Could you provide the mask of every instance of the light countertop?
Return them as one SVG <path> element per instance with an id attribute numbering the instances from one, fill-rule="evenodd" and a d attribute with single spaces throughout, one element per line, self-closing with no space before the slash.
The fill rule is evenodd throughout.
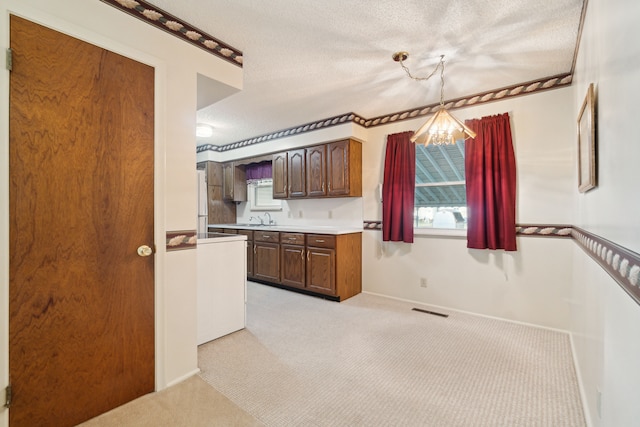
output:
<path id="1" fill-rule="evenodd" d="M 343 234 L 357 233 L 363 231 L 362 227 L 336 226 L 316 226 L 312 225 L 306 226 L 278 225 L 263 225 L 241 224 L 208 224 L 208 227 L 216 228 L 241 229 L 260 231 L 270 231 L 293 232 L 309 233 L 338 235 Z"/>
<path id="2" fill-rule="evenodd" d="M 197 244 L 219 243 L 233 241 L 238 241 L 247 240 L 247 236 L 243 235 L 226 234 L 222 233 L 209 232 L 207 233 L 197 233 Z"/>

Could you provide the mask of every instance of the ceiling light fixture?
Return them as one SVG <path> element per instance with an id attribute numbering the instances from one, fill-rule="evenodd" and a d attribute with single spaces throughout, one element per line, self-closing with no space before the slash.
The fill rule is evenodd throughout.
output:
<path id="1" fill-rule="evenodd" d="M 451 144 L 455 144 L 458 139 L 475 138 L 476 134 L 462 122 L 450 114 L 444 107 L 444 55 L 440 55 L 440 61 L 429 75 L 425 77 L 417 77 L 413 76 L 403 62 L 409 57 L 409 52 L 397 52 L 392 55 L 393 60 L 399 63 L 409 77 L 414 80 L 427 80 L 432 77 L 440 67 L 441 92 L 440 90 L 440 109 L 419 128 L 410 139 L 412 142 L 424 144 L 426 146 L 430 144 L 438 145 Z"/>
<path id="2" fill-rule="evenodd" d="M 213 127 L 209 125 L 205 124 L 197 124 L 196 127 L 196 136 L 202 138 L 207 138 L 212 136 L 213 134 Z"/>

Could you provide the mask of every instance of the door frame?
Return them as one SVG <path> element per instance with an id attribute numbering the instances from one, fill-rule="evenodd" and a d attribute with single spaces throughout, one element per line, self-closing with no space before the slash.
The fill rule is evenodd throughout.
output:
<path id="1" fill-rule="evenodd" d="M 167 387 L 164 369 L 166 358 L 165 349 L 165 323 L 162 315 L 165 302 L 165 269 L 166 260 L 165 231 L 165 179 L 166 128 L 160 124 L 167 122 L 166 112 L 162 106 L 166 104 L 167 71 L 165 61 L 113 40 L 72 23 L 20 3 L 20 0 L 7 0 L 8 5 L 0 7 L 0 19 L 5 30 L 0 32 L 0 45 L 2 49 L 0 57 L 0 133 L 0 311 L 0 379 L 0 427 L 8 427 L 8 411 L 3 409 L 4 399 L 4 385 L 9 383 L 9 212 L 9 72 L 5 67 L 4 61 L 5 49 L 10 46 L 9 33 L 9 15 L 15 15 L 145 64 L 154 68 L 154 243 L 156 248 L 154 263 L 155 371 L 155 391 Z"/>

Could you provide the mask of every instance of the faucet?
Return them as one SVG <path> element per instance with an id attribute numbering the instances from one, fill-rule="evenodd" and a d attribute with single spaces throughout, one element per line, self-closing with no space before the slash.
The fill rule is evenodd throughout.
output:
<path id="1" fill-rule="evenodd" d="M 260 225 L 264 225 L 263 219 L 260 217 L 256 217 L 252 216 L 249 218 L 249 222 L 250 224 L 252 220 L 256 220 L 260 221 Z"/>
<path id="2" fill-rule="evenodd" d="M 275 223 L 272 219 L 270 214 L 269 212 L 265 212 L 264 215 L 266 220 L 268 217 L 268 222 L 267 220 L 266 225 L 274 225 Z M 262 223 L 262 218 L 261 221 Z"/>

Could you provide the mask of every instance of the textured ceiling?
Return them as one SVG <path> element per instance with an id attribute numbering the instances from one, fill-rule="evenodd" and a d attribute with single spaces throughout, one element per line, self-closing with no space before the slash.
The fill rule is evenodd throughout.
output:
<path id="1" fill-rule="evenodd" d="M 406 64 L 414 75 L 423 76 L 429 74 L 437 63 L 440 55 L 445 55 L 445 99 L 460 98 L 534 80 L 571 72 L 584 0 L 430 0 L 400 0 L 396 1 L 346 0 L 309 1 L 273 0 L 266 2 L 251 0 L 150 0 L 157 6 L 242 51 L 244 58 L 244 87 L 242 91 L 198 111 L 197 121 L 215 126 L 212 138 L 198 138 L 198 144 L 223 145 L 306 123 L 350 112 L 370 118 L 439 102 L 439 78 L 421 82 L 411 80 L 391 57 L 394 52 L 404 50 L 411 54 Z"/>

